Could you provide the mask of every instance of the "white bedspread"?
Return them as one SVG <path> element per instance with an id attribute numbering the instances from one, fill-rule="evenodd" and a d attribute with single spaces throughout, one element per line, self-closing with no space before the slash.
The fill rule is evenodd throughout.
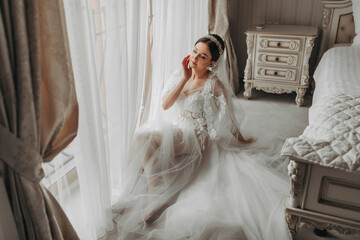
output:
<path id="1" fill-rule="evenodd" d="M 356 95 L 360 94 L 360 47 L 336 47 L 328 50 L 324 54 L 314 74 L 314 78 L 316 85 L 313 97 L 313 105 L 318 102 L 321 97 L 330 95 L 341 94 L 345 94 Z"/>
<path id="2" fill-rule="evenodd" d="M 301 161 L 343 170 L 360 174 L 360 96 L 355 97 L 350 95 L 340 94 L 341 95 L 322 97 L 313 107 L 313 121 L 305 129 L 301 136 L 294 138 L 288 138 L 285 142 L 281 151 L 282 155 L 288 156 Z"/>

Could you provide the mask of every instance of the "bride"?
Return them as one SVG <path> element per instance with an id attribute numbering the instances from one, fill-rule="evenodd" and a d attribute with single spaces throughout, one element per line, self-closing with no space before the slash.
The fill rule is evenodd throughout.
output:
<path id="1" fill-rule="evenodd" d="M 224 51 L 224 41 L 217 35 L 211 34 L 197 40 L 192 53 L 183 59 L 181 68 L 172 75 L 162 93 L 162 106 L 167 114 L 162 120 L 146 123 L 137 130 L 130 150 L 128 167 L 122 174 L 122 181 L 124 188 L 120 201 L 115 205 L 113 210 L 120 234 L 120 239 L 286 239 L 290 238 L 281 204 L 282 198 L 288 194 L 289 185 L 288 180 L 268 167 L 266 163 L 275 156 L 267 156 L 264 144 L 251 138 L 245 139 L 239 129 L 239 124 L 244 115 L 243 111 L 235 111 L 231 97 L 233 95 L 228 82 L 213 70 Z M 175 121 L 170 121 L 175 117 Z"/>

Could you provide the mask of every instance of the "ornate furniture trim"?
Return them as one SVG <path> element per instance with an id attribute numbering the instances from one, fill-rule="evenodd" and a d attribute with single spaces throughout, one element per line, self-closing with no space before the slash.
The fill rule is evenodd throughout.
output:
<path id="1" fill-rule="evenodd" d="M 350 44 L 355 36 L 355 29 L 352 12 L 352 4 L 351 0 L 329 1 L 323 0 L 322 21 L 322 36 L 320 48 L 318 57 L 318 61 L 320 60 L 325 51 L 335 44 Z"/>
<path id="2" fill-rule="evenodd" d="M 317 28 L 310 26 L 288 25 L 266 25 L 263 30 L 250 29 L 246 31 L 247 38 L 246 39 L 248 57 L 244 74 L 244 80 L 245 90 L 243 95 L 246 100 L 250 98 L 252 88 L 266 92 L 279 94 L 296 92 L 297 94 L 295 101 L 298 106 L 303 105 L 303 97 L 309 85 L 309 66 L 308 62 L 314 45 L 314 40 L 317 36 Z"/>

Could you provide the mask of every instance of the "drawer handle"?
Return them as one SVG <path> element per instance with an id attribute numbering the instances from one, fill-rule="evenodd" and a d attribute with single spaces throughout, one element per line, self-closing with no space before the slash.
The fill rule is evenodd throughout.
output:
<path id="1" fill-rule="evenodd" d="M 274 72 L 274 75 L 277 75 L 278 73 L 279 72 Z"/>
<path id="2" fill-rule="evenodd" d="M 275 61 L 279 61 L 279 58 L 277 57 L 276 56 Z"/>
<path id="3" fill-rule="evenodd" d="M 281 45 L 280 41 L 279 43 L 278 41 L 277 46 L 280 47 Z"/>

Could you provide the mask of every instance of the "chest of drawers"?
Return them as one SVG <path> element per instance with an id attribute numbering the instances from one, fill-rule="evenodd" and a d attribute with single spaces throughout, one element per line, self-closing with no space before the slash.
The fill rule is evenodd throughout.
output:
<path id="1" fill-rule="evenodd" d="M 314 45 L 314 41 L 318 33 L 317 27 L 292 25 L 265 25 L 264 29 L 258 30 L 254 27 L 246 31 L 247 52 L 248 56 L 244 76 L 244 86 L 245 84 L 244 99 L 250 99 L 252 88 L 278 94 L 296 92 L 297 94 L 295 101 L 298 106 L 302 105 L 304 95 L 309 85 L 309 59 Z"/>

